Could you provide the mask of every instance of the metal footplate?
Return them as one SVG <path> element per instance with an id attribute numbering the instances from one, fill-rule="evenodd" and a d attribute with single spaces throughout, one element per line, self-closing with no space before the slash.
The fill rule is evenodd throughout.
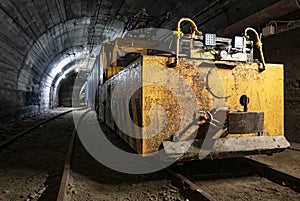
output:
<path id="1" fill-rule="evenodd" d="M 205 158 L 212 159 L 232 157 L 239 157 L 247 155 L 258 154 L 268 154 L 282 151 L 290 146 L 289 142 L 285 138 L 284 136 L 255 136 L 251 137 L 225 138 L 221 138 L 214 140 L 212 140 L 201 147 L 194 145 L 198 143 L 189 141 L 173 142 L 167 141 L 163 143 L 164 152 L 162 160 L 175 158 L 180 161 L 195 160 L 199 160 L 199 156 L 205 155 Z"/>

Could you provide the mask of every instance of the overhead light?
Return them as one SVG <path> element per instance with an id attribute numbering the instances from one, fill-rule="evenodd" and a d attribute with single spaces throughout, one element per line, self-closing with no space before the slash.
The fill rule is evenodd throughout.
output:
<path id="1" fill-rule="evenodd" d="M 263 36 L 265 36 L 274 35 L 275 33 L 275 27 L 272 25 L 268 26 L 267 26 L 261 30 L 263 31 L 262 32 Z"/>
<path id="2" fill-rule="evenodd" d="M 204 36 L 204 45 L 210 47 L 215 47 L 216 45 L 216 34 L 212 34 L 206 33 Z"/>
<path id="3" fill-rule="evenodd" d="M 234 48 L 237 50 L 243 50 L 244 46 L 244 37 L 240 36 L 235 36 L 234 41 Z"/>

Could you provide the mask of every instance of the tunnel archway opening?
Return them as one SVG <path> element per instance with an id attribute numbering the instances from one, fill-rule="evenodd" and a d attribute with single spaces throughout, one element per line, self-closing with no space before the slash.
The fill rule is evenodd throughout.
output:
<path id="1" fill-rule="evenodd" d="M 58 107 L 72 107 L 72 97 L 74 86 L 75 81 L 78 73 L 74 71 L 66 75 L 66 78 L 63 79 L 60 84 L 58 91 Z"/>

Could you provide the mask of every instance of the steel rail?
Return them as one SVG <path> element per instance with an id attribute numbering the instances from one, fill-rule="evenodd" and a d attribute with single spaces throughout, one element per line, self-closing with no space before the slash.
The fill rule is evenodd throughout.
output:
<path id="1" fill-rule="evenodd" d="M 300 148 L 292 147 L 288 147 L 288 149 L 296 151 L 300 151 Z"/>
<path id="2" fill-rule="evenodd" d="M 174 185 L 179 188 L 181 189 L 180 192 L 180 194 L 190 201 L 216 201 L 216 199 L 214 198 L 208 193 L 202 189 L 194 183 L 184 176 L 182 174 L 173 172 L 170 168 L 168 168 L 165 170 L 175 178 Z"/>
<path id="3" fill-rule="evenodd" d="M 20 137 L 24 135 L 41 126 L 42 125 L 43 125 L 57 118 L 67 114 L 75 110 L 73 109 L 68 111 L 67 111 L 54 116 L 50 118 L 36 124 L 20 132 L 9 139 L 5 141 L 0 144 L 0 150 L 4 148 L 4 147 L 8 145 Z"/>
<path id="4" fill-rule="evenodd" d="M 90 110 L 84 112 L 79 119 L 79 120 L 73 131 L 73 132 L 70 143 L 69 144 L 68 150 L 65 161 L 64 168 L 62 176 L 56 201 L 63 201 L 67 200 L 66 193 L 71 173 L 71 164 L 72 158 L 75 142 L 76 134 L 77 136 L 76 126 L 79 126 L 81 121 Z"/>
<path id="5" fill-rule="evenodd" d="M 57 199 L 57 201 L 64 201 L 66 198 L 66 191 L 68 184 L 70 176 L 71 168 L 70 166 L 72 157 L 73 150 L 75 139 L 77 133 L 75 128 L 74 128 L 70 143 L 69 145 L 67 154 L 64 167 L 63 173 L 59 189 Z"/>
<path id="6" fill-rule="evenodd" d="M 297 192 L 300 192 L 300 178 L 294 176 L 287 173 L 281 171 L 270 166 L 248 158 L 243 158 L 242 160 L 251 167 L 252 167 L 257 174 L 262 177 L 266 178 L 271 181 L 280 185 L 283 185 L 291 188 Z"/>

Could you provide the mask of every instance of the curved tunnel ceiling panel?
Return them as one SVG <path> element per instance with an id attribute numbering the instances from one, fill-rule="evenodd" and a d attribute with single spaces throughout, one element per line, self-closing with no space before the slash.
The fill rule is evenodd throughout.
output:
<path id="1" fill-rule="evenodd" d="M 53 67 L 61 60 L 65 58 L 66 56 L 75 54 L 79 52 L 84 48 L 87 47 L 90 49 L 94 46 L 100 44 L 104 40 L 115 35 L 121 35 L 122 29 L 116 27 L 112 27 L 111 30 L 107 30 L 106 31 L 104 21 L 103 24 L 91 25 L 91 21 L 90 18 L 83 18 L 81 19 L 68 21 L 57 26 L 48 31 L 40 37 L 38 39 L 28 52 L 23 62 L 22 69 L 19 73 L 19 79 L 20 89 L 24 89 L 28 83 L 31 79 L 26 72 L 24 75 L 24 70 L 33 72 L 32 79 L 37 81 L 41 81 L 41 78 L 45 72 L 49 72 L 49 68 L 51 69 Z"/>
<path id="2" fill-rule="evenodd" d="M 93 47 L 97 47 L 106 39 L 117 37 L 122 34 L 125 25 L 137 23 L 144 25 L 131 28 L 148 26 L 147 22 L 141 22 L 135 19 L 136 14 L 145 9 L 151 26 L 166 29 L 174 29 L 177 21 L 182 17 L 188 17 L 193 18 L 203 32 L 211 31 L 215 32 L 238 20 L 278 1 L 274 0 L 265 1 L 257 0 L 250 1 L 244 0 L 207 0 L 203 1 L 169 0 L 149 0 L 145 1 L 137 0 L 21 0 L 0 0 L 0 95 L 8 100 L 0 99 L 3 103 L 0 112 L 15 114 L 14 110 L 8 111 L 9 105 L 16 105 L 20 108 L 40 101 L 41 108 L 47 108 L 50 88 L 56 76 L 50 76 L 52 69 L 66 58 L 70 57 L 69 64 L 85 59 L 85 64 Z M 168 10 L 171 15 L 167 19 L 157 22 Z M 33 91 L 38 100 L 32 101 L 28 95 Z M 188 25 L 183 24 L 183 30 L 189 31 Z"/>
<path id="3" fill-rule="evenodd" d="M 164 28 L 173 29 L 177 21 L 180 17 L 190 17 L 195 18 L 196 22 L 200 22 L 206 16 L 210 17 L 217 8 L 225 15 L 220 15 L 228 18 L 227 23 L 221 20 L 221 26 L 218 20 L 211 27 L 220 27 L 225 26 L 230 21 L 234 21 L 240 17 L 239 13 L 243 13 L 246 17 L 247 9 L 251 4 L 254 11 L 266 5 L 262 1 L 256 0 L 250 2 L 245 0 L 237 1 L 237 0 L 193 1 L 177 0 L 179 1 L 163 0 L 159 1 L 155 0 L 144 1 L 136 0 L 27 0 L 22 1 L 14 0 L 2 0 L 0 3 L 0 23 L 1 27 L 0 36 L 1 53 L 0 58 L 0 67 L 10 76 L 3 76 L 3 70 L 1 70 L 1 85 L 10 88 L 17 89 L 18 78 L 23 86 L 41 80 L 41 73 L 45 72 L 45 68 L 52 66 L 51 62 L 53 58 L 57 58 L 57 55 L 70 47 L 80 45 L 86 46 L 95 43 L 95 45 L 99 44 L 104 39 L 121 32 L 126 22 L 144 8 L 152 16 L 161 15 L 169 10 L 172 14 L 172 17 L 161 25 Z M 32 72 L 35 79 L 30 82 L 28 76 Z M 268 5 L 274 2 L 278 0 L 269 0 Z M 231 12 L 236 12 L 233 16 Z M 18 73 L 16 75 L 16 69 L 18 69 Z M 24 87 L 20 89 L 27 90 Z"/>

